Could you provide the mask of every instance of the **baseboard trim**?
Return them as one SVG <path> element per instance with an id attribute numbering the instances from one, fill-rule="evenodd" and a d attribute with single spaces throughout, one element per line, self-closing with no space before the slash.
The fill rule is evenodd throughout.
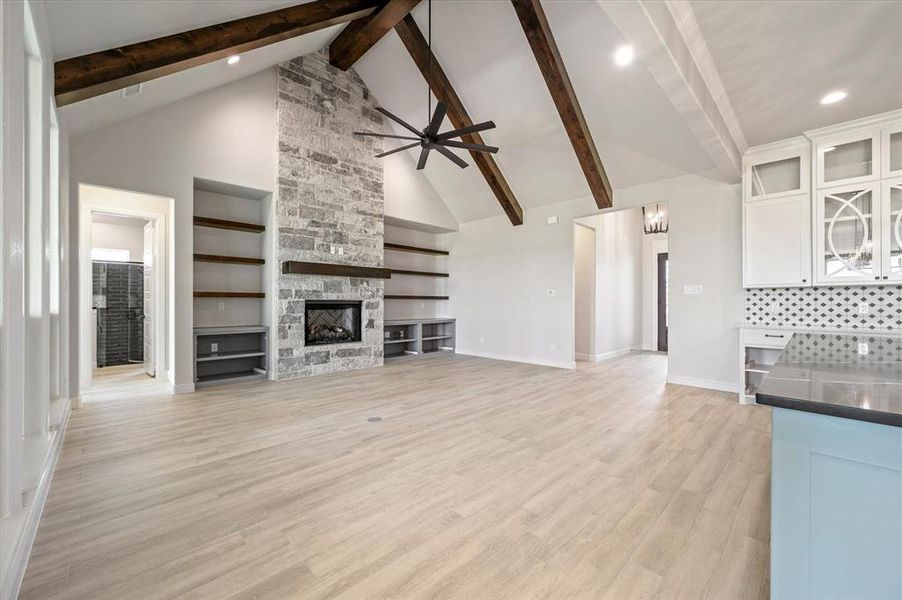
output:
<path id="1" fill-rule="evenodd" d="M 170 393 L 175 394 L 184 394 L 193 393 L 195 390 L 195 383 L 189 383 L 187 384 L 171 384 L 170 389 Z"/>
<path id="2" fill-rule="evenodd" d="M 571 370 L 575 368 L 575 361 L 556 361 L 538 358 L 513 355 L 492 353 L 470 350 L 465 350 L 457 348 L 456 353 L 458 354 L 490 359 L 530 364 Z"/>
<path id="3" fill-rule="evenodd" d="M 629 354 L 629 353 L 642 350 L 640 346 L 634 346 L 626 348 L 598 354 L 575 353 L 576 360 L 596 363 L 605 361 Z"/>
<path id="4" fill-rule="evenodd" d="M 741 390 L 738 384 L 730 382 L 725 382 L 700 378 L 696 378 L 679 376 L 675 376 L 668 374 L 667 382 L 673 384 L 734 393 L 737 393 Z"/>
<path id="5" fill-rule="evenodd" d="M 0 598 L 17 598 L 19 593 L 38 528 L 39 521 L 44 509 L 55 469 L 57 465 L 69 419 L 72 403 L 71 399 L 67 399 L 60 419 L 58 428 L 50 447 L 31 503 L 23 509 L 25 513 L 22 527 L 12 551 L 8 570 L 3 579 L 3 587 L 0 591 Z"/>

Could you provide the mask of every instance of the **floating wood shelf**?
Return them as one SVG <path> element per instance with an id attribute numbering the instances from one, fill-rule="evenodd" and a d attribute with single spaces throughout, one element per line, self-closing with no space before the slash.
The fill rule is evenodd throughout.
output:
<path id="1" fill-rule="evenodd" d="M 194 291 L 194 298 L 264 298 L 266 293 L 260 292 L 246 292 L 224 291 Z"/>
<path id="2" fill-rule="evenodd" d="M 435 272 L 423 271 L 409 270 L 395 269 L 389 269 L 393 275 L 395 274 L 408 275 L 430 277 L 449 277 L 448 273 Z"/>
<path id="3" fill-rule="evenodd" d="M 265 226 L 256 224 L 225 220 L 206 217 L 194 216 L 194 225 L 204 227 L 231 230 L 259 233 L 265 231 Z"/>
<path id="4" fill-rule="evenodd" d="M 447 256 L 450 252 L 442 250 L 405 245 L 393 243 L 385 242 L 383 247 L 387 250 L 392 250 L 406 252 L 426 254 Z"/>
<path id="5" fill-rule="evenodd" d="M 213 255 L 194 253 L 194 262 L 225 263 L 232 264 L 255 265 L 263 265 L 266 261 L 261 258 Z"/>
<path id="6" fill-rule="evenodd" d="M 353 277 L 360 278 L 391 279 L 392 270 L 385 268 L 356 266 L 352 265 L 343 265 L 328 263 L 316 263 L 293 261 L 284 261 L 282 264 L 282 274 L 306 274 L 328 276 Z"/>
<path id="7" fill-rule="evenodd" d="M 386 294 L 383 299 L 398 299 L 421 300 L 448 300 L 449 296 L 416 295 L 392 295 Z"/>

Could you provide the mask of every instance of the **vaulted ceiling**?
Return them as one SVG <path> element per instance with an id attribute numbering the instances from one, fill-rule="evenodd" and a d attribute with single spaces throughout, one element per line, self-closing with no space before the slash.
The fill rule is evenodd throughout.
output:
<path id="1" fill-rule="evenodd" d="M 713 89 L 722 113 L 737 116 L 731 123 L 752 145 L 798 134 L 805 129 L 902 106 L 902 71 L 899 67 L 902 2 L 795 2 L 749 3 L 671 0 L 684 24 L 687 13 L 700 35 L 688 40 L 710 60 L 710 69 L 682 84 L 687 92 L 700 80 L 718 79 Z M 712 135 L 701 134 L 705 119 L 688 119 L 685 100 L 675 97 L 673 76 L 660 66 L 676 58 L 639 41 L 640 32 L 610 0 L 547 0 L 542 3 L 586 121 L 614 190 L 621 188 L 689 173 L 712 172 L 720 165 L 710 149 Z M 524 209 L 584 196 L 589 210 L 594 206 L 584 176 L 510 1 L 493 0 L 476 3 L 433 2 L 433 51 L 474 121 L 495 120 L 498 128 L 482 133 L 487 143 L 501 147 L 496 161 Z M 56 60 L 294 5 L 296 0 L 251 0 L 162 2 L 143 0 L 71 0 L 67 2 L 45 2 Z M 221 61 L 148 82 L 141 95 L 126 99 L 114 92 L 62 108 L 63 117 L 76 135 L 223 84 L 328 45 L 345 26 L 340 25 L 244 53 L 240 65 L 226 69 Z M 426 125 L 426 83 L 395 32 L 390 31 L 354 65 L 382 105 L 416 126 Z M 460 222 L 501 214 L 501 208 L 466 152 L 460 155 L 472 165 L 462 170 L 445 160 L 431 160 L 423 173 Z M 613 52 L 624 43 L 637 44 L 638 60 L 623 69 L 613 64 Z M 847 88 L 848 100 L 827 110 L 816 103 L 825 90 Z M 421 30 L 427 32 L 425 1 L 412 12 Z M 645 14 L 662 9 L 645 1 Z"/>

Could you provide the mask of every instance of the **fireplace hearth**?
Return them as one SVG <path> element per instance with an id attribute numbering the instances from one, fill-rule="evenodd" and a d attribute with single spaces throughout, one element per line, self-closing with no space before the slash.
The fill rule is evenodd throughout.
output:
<path id="1" fill-rule="evenodd" d="M 306 346 L 357 342 L 361 341 L 361 302 L 306 300 L 305 305 L 305 342 Z"/>

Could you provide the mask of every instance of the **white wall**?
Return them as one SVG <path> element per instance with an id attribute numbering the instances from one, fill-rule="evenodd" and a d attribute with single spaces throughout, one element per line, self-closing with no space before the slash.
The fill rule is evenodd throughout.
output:
<path id="1" fill-rule="evenodd" d="M 739 184 L 729 184 L 697 175 L 690 175 L 679 178 L 615 191 L 615 203 L 667 201 L 669 218 L 668 249 L 670 268 L 670 319 L 668 361 L 668 378 L 671 382 L 732 391 L 738 391 L 738 326 L 742 318 L 744 298 L 741 282 L 741 189 Z M 701 295 L 688 295 L 683 292 L 686 285 L 702 285 Z"/>
<path id="2" fill-rule="evenodd" d="M 64 347 L 68 305 L 61 301 L 67 290 L 68 270 L 61 247 L 67 244 L 68 212 L 61 204 L 66 184 L 68 138 L 64 127 L 59 127 L 53 100 L 53 62 L 43 3 L 6 0 L 0 3 L 0 216 L 0 426 L 0 598 L 15 598 L 43 506 L 69 413 L 68 355 Z"/>
<path id="3" fill-rule="evenodd" d="M 574 326 L 573 219 L 590 211 L 594 203 L 588 198 L 524 210 L 524 224 L 516 227 L 503 215 L 460 224 L 460 232 L 443 236 L 451 240 L 449 295 L 446 317 L 457 317 L 457 350 L 461 353 L 570 368 L 574 365 Z M 547 224 L 546 219 L 552 216 L 559 218 L 556 224 Z"/>
<path id="4" fill-rule="evenodd" d="M 449 234 L 451 245 L 448 315 L 458 317 L 458 352 L 566 367 L 573 364 L 574 333 L 573 292 L 573 235 L 570 220 L 597 212 L 590 198 L 582 198 L 525 211 L 525 224 L 515 228 L 502 216 L 461 224 L 459 234 Z M 680 292 L 671 294 L 669 378 L 675 382 L 700 384 L 722 389 L 738 386 L 736 368 L 738 348 L 738 325 L 743 305 L 741 284 L 740 187 L 697 175 L 687 175 L 650 184 L 617 189 L 614 193 L 615 210 L 668 200 L 670 217 L 669 247 L 672 289 Z M 683 285 L 693 283 L 703 284 L 702 296 L 682 296 Z M 558 225 L 546 225 L 546 216 L 558 215 Z M 555 297 L 547 296 L 547 289 L 555 289 Z"/>
<path id="5" fill-rule="evenodd" d="M 141 262 L 143 258 L 143 225 L 128 225 L 100 222 L 93 222 L 92 227 L 92 248 L 128 250 L 130 256 L 129 260 L 133 262 Z"/>
<path id="6" fill-rule="evenodd" d="M 596 231 L 592 225 L 576 222 L 574 226 L 574 276 L 575 280 L 574 289 L 575 313 L 575 360 L 593 360 L 595 355 L 596 327 Z"/>
<path id="7" fill-rule="evenodd" d="M 255 75 L 178 102 L 148 112 L 123 122 L 73 138 L 71 145 L 71 180 L 73 202 L 77 204 L 78 184 L 84 183 L 150 194 L 174 199 L 173 249 L 174 261 L 174 381 L 177 391 L 190 391 L 193 387 L 192 349 L 193 307 L 193 201 L 195 177 L 228 183 L 265 191 L 273 191 L 276 184 L 276 131 L 275 108 L 276 78 L 273 69 Z"/>
<path id="8" fill-rule="evenodd" d="M 657 272 L 658 268 L 657 259 L 658 254 L 668 252 L 667 233 L 644 235 L 642 244 L 642 346 L 644 350 L 656 351 L 658 347 L 657 317 L 658 285 Z"/>
<path id="9" fill-rule="evenodd" d="M 459 224 L 438 195 L 422 171 L 418 171 L 413 160 L 407 152 L 400 152 L 383 158 L 384 177 L 384 211 L 387 221 L 397 220 L 399 225 L 408 224 L 420 229 L 436 231 L 457 231 Z"/>

